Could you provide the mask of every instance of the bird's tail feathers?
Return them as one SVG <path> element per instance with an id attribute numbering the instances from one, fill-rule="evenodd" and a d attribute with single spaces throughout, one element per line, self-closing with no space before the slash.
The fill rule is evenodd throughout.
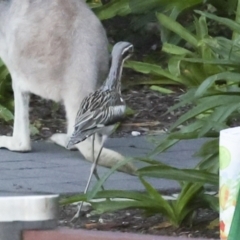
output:
<path id="1" fill-rule="evenodd" d="M 83 141 L 87 138 L 88 138 L 97 132 L 98 129 L 95 129 L 95 131 L 91 129 L 89 130 L 87 130 L 80 133 L 78 133 L 72 136 L 71 137 L 67 146 L 68 149 L 72 148 L 75 145 Z"/>

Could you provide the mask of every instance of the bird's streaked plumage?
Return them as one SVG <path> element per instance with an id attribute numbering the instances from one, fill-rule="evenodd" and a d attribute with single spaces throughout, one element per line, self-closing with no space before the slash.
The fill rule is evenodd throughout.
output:
<path id="1" fill-rule="evenodd" d="M 126 107 L 125 102 L 121 96 L 121 81 L 122 66 L 124 61 L 130 56 L 133 51 L 133 45 L 129 43 L 125 42 L 120 42 L 115 44 L 112 52 L 112 62 L 109 74 L 106 80 L 102 86 L 96 91 L 87 96 L 82 102 L 78 111 L 75 123 L 74 131 L 68 145 L 68 148 L 84 140 L 92 135 L 96 133 L 100 133 L 110 131 L 111 127 L 107 127 L 119 122 L 123 118 L 125 111 Z"/>
<path id="2" fill-rule="evenodd" d="M 116 122 L 120 121 L 124 114 L 126 107 L 125 103 L 121 96 L 113 90 L 106 89 L 108 90 L 103 91 L 99 89 L 94 93 L 85 98 L 81 108 L 78 113 L 76 118 L 76 122 L 73 135 L 69 143 L 73 145 L 81 141 L 85 140 L 85 139 L 93 134 L 101 132 L 103 128 L 111 125 L 116 123 Z"/>

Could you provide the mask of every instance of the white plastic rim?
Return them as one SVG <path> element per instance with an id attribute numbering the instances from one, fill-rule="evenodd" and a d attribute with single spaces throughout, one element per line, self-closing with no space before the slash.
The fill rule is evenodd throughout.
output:
<path id="1" fill-rule="evenodd" d="M 57 218 L 58 210 L 58 195 L 38 195 L 34 196 L 12 196 L 10 197 L 6 196 L 0 197 L 0 222 L 24 221 L 42 221 L 53 220 Z"/>
<path id="2" fill-rule="evenodd" d="M 235 127 L 226 129 L 220 131 L 220 135 L 223 137 L 228 137 L 232 139 L 237 140 L 239 141 L 240 139 L 239 135 L 240 133 L 240 127 Z M 223 140 L 222 138 L 219 140 Z"/>

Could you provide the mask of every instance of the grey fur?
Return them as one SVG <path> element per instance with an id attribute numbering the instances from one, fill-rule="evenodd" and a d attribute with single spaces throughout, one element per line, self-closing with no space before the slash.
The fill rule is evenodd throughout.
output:
<path id="1" fill-rule="evenodd" d="M 11 74 L 15 101 L 15 113 L 13 137 L 0 136 L 0 146 L 13 151 L 27 151 L 31 150 L 31 146 L 29 134 L 29 118 L 28 113 L 29 93 L 33 93 L 45 98 L 64 103 L 66 111 L 68 123 L 67 128 L 67 134 L 54 134 L 51 138 L 55 143 L 65 147 L 73 131 L 74 124 L 79 105 L 83 98 L 98 87 L 105 78 L 108 70 L 109 55 L 107 49 L 107 38 L 104 30 L 100 22 L 88 7 L 83 0 L 12 0 L 6 1 L 0 0 L 0 56 L 8 68 Z M 121 155 L 105 148 L 98 164 L 112 166 L 115 162 L 124 159 Z M 82 153 L 86 159 L 91 160 L 91 141 L 87 140 L 77 145 L 77 147 Z M 97 152 L 99 147 L 95 146 Z"/>

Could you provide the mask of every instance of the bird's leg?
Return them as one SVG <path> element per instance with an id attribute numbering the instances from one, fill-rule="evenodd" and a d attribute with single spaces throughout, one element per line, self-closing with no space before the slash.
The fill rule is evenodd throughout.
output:
<path id="1" fill-rule="evenodd" d="M 96 160 L 95 160 L 91 170 L 91 175 L 88 177 L 91 178 L 92 176 L 93 173 L 98 180 L 100 179 L 97 172 L 97 167 L 98 161 L 100 157 L 103 147 L 105 140 L 106 142 L 107 136 L 103 135 L 102 138 L 101 146 L 97 156 Z M 102 190 L 104 190 L 104 188 L 105 187 L 101 186 Z"/>
<path id="2" fill-rule="evenodd" d="M 95 138 L 95 134 L 93 134 L 92 139 L 92 161 L 94 162 L 95 159 L 94 154 L 94 146 Z"/>
<path id="3" fill-rule="evenodd" d="M 83 200 L 79 205 L 78 203 L 78 208 L 77 212 L 70 221 L 72 222 L 74 220 L 78 218 L 79 218 L 83 204 Z M 94 146 L 95 138 L 95 134 L 93 134 L 92 139 L 92 158 L 93 164 L 95 160 L 94 155 Z M 91 180 L 91 179 L 89 176 L 84 192 L 85 195 L 89 187 Z M 91 176 L 92 174 L 92 168 L 91 166 L 90 175 Z M 99 180 L 99 176 L 97 175 L 98 176 L 98 180 Z"/>
<path id="4" fill-rule="evenodd" d="M 96 166 L 95 169 L 92 169 L 95 163 L 94 150 L 95 134 L 94 134 L 92 138 L 92 158 L 93 164 L 91 168 L 90 175 L 88 181 L 91 181 L 91 176 L 93 173 L 98 181 L 100 180 L 100 178 L 97 171 Z M 100 156 L 99 152 L 100 154 L 101 152 L 103 147 L 102 146 L 104 145 L 102 145 L 98 154 L 96 161 L 98 161 L 98 160 Z M 102 190 L 104 190 L 104 188 L 105 187 L 101 186 Z"/>
<path id="5" fill-rule="evenodd" d="M 107 135 L 103 135 L 102 138 L 101 147 L 100 149 L 94 165 L 93 166 L 93 173 L 97 178 L 96 174 L 97 176 L 97 164 L 101 154 L 103 147 L 104 144 L 107 138 Z M 101 186 L 102 190 L 104 190 L 104 188 L 105 187 Z M 106 200 L 111 200 L 108 198 L 106 198 Z"/>
<path id="6" fill-rule="evenodd" d="M 103 148 L 103 144 L 104 144 L 106 138 L 102 138 L 102 142 L 101 147 L 99 151 L 98 155 L 96 159 L 94 159 L 94 149 L 95 133 L 92 137 L 92 157 L 93 163 L 91 168 L 89 177 L 84 191 L 84 193 L 85 195 L 89 187 L 93 173 L 97 179 L 98 180 L 100 180 L 99 176 L 97 172 L 96 166 L 101 153 Z M 77 212 L 70 221 L 72 222 L 75 219 L 79 218 L 83 204 L 83 200 L 79 205 L 78 203 L 78 208 Z M 104 188 L 105 187 L 101 186 L 102 190 L 104 190 Z"/>

